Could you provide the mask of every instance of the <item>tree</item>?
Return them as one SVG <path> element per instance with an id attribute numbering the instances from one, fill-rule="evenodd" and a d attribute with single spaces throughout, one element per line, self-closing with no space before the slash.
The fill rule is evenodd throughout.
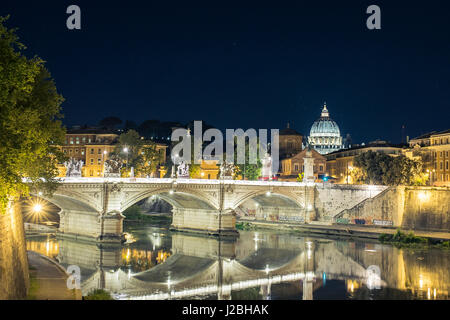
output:
<path id="1" fill-rule="evenodd" d="M 27 48 L 19 41 L 14 29 L 8 29 L 4 24 L 8 18 L 0 17 L 0 186 L 0 213 L 4 213 L 9 202 L 29 194 L 30 190 L 37 190 L 50 194 L 57 186 L 57 163 L 63 161 L 63 155 L 56 146 L 64 141 L 65 132 L 61 125 L 60 114 L 63 97 L 58 93 L 53 80 L 44 65 L 44 61 L 36 56 L 30 59 L 22 53 Z M 24 183 L 23 178 L 28 178 L 30 183 Z"/>
<path id="2" fill-rule="evenodd" d="M 161 152 L 156 148 L 156 144 L 153 142 L 146 142 L 146 145 L 142 148 L 139 156 L 136 162 L 137 173 L 144 176 L 150 176 L 156 172 L 160 163 L 162 162 L 163 156 Z"/>
<path id="3" fill-rule="evenodd" d="M 106 128 L 110 130 L 114 130 L 118 125 L 122 124 L 122 120 L 120 118 L 112 116 L 102 119 L 99 123 L 99 125 Z"/>
<path id="4" fill-rule="evenodd" d="M 129 130 L 129 131 L 120 135 L 118 143 L 115 148 L 113 154 L 117 155 L 120 159 L 126 163 L 126 167 L 129 171 L 133 167 L 138 167 L 139 165 L 141 148 L 143 147 L 143 141 L 137 132 L 133 130 Z M 123 169 L 124 169 L 122 166 L 122 172 L 126 173 Z"/>
<path id="5" fill-rule="evenodd" d="M 355 156 L 354 164 L 360 172 L 356 175 L 358 182 L 369 184 L 400 185 L 422 185 L 426 184 L 426 175 L 423 174 L 422 169 L 422 163 L 417 160 L 413 160 L 401 155 L 394 157 L 382 153 L 369 151 L 356 157 Z"/>
<path id="6" fill-rule="evenodd" d="M 259 153 L 258 151 L 257 158 L 257 164 L 250 164 L 249 142 L 246 138 L 245 143 L 245 164 L 236 164 L 236 176 L 240 176 L 239 175 L 248 180 L 257 180 L 261 175 L 262 162 L 261 162 Z M 234 153 L 235 161 L 237 161 L 237 140 L 235 137 L 235 148 Z M 259 142 L 258 140 L 257 150 L 259 150 Z"/>

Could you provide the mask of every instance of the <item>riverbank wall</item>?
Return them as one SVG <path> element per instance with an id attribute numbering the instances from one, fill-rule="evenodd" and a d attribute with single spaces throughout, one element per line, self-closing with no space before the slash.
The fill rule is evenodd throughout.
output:
<path id="1" fill-rule="evenodd" d="M 27 295 L 29 287 L 29 275 L 28 262 L 26 250 L 25 234 L 21 206 L 18 204 L 11 204 L 6 213 L 0 215 L 0 300 L 14 300 L 25 299 Z"/>
<path id="2" fill-rule="evenodd" d="M 372 225 L 397 227 L 414 230 L 436 231 L 443 232 L 450 232 L 450 188 L 446 187 L 413 187 L 400 186 L 396 187 L 392 187 L 380 193 L 376 196 L 365 200 L 353 207 L 342 211 L 334 217 L 334 222 L 340 224 L 351 224 Z"/>

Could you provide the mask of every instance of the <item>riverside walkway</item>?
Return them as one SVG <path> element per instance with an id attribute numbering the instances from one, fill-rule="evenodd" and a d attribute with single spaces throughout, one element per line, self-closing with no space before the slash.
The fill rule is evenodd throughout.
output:
<path id="1" fill-rule="evenodd" d="M 378 239 L 380 234 L 395 234 L 398 228 L 386 227 L 368 226 L 348 225 L 344 225 L 321 223 L 312 222 L 308 224 L 294 224 L 274 222 L 247 220 L 241 219 L 240 222 L 249 222 L 255 226 L 280 229 L 301 231 L 308 233 L 324 235 L 345 236 L 352 236 L 356 237 Z M 448 232 L 412 230 L 403 229 L 401 230 L 407 232 L 412 231 L 416 236 L 440 240 L 450 240 L 450 233 Z"/>
<path id="2" fill-rule="evenodd" d="M 32 251 L 28 251 L 28 260 L 30 268 L 30 277 L 35 279 L 37 288 L 32 290 L 30 299 L 43 300 L 81 300 L 82 295 L 80 290 L 71 290 L 67 288 L 67 275 L 56 263 L 51 261 L 50 259 Z"/>

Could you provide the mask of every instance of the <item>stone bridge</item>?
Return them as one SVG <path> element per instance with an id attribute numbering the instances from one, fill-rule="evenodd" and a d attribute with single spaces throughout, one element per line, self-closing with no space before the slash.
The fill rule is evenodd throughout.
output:
<path id="1" fill-rule="evenodd" d="M 235 226 L 236 214 L 249 212 L 248 208 L 252 206 L 255 219 L 307 223 L 314 220 L 329 221 L 337 214 L 356 205 L 365 199 L 375 196 L 387 187 L 372 186 L 337 185 L 306 183 L 228 180 L 117 178 L 65 178 L 51 198 L 35 194 L 61 208 L 59 233 L 64 236 L 93 239 L 103 242 L 115 242 L 123 240 L 123 211 L 142 200 L 156 195 L 173 206 L 173 214 L 172 229 L 181 231 L 198 232 L 221 236 L 238 235 Z"/>

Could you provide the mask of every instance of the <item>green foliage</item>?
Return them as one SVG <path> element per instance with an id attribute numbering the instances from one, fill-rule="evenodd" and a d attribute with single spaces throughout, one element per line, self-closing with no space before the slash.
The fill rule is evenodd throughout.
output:
<path id="1" fill-rule="evenodd" d="M 97 289 L 82 298 L 84 299 L 82 300 L 114 300 L 110 294 L 106 291 L 101 289 Z"/>
<path id="2" fill-rule="evenodd" d="M 200 175 L 201 169 L 200 164 L 191 164 L 189 167 L 189 174 L 191 178 L 195 177 L 199 177 L 197 176 Z"/>
<path id="3" fill-rule="evenodd" d="M 412 160 L 402 155 L 394 157 L 383 153 L 378 152 L 368 151 L 357 156 L 354 161 L 354 165 L 361 170 L 360 174 L 355 176 L 356 182 L 360 182 L 368 184 L 399 185 L 421 185 L 426 184 L 426 177 L 422 171 L 422 163 L 416 160 Z"/>
<path id="4" fill-rule="evenodd" d="M 256 228 L 255 226 L 247 222 L 237 222 L 236 225 L 236 229 L 239 230 L 255 230 Z"/>
<path id="5" fill-rule="evenodd" d="M 65 132 L 59 120 L 62 116 L 60 112 L 63 99 L 58 93 L 49 72 L 45 69 L 43 60 L 37 57 L 27 58 L 23 53 L 25 46 L 19 42 L 14 29 L 8 29 L 4 24 L 8 18 L 0 18 L 0 145 L 0 213 L 5 212 L 8 202 L 28 193 L 32 189 L 38 189 L 45 193 L 50 193 L 56 189 L 58 180 L 54 177 L 58 175 L 56 164 L 63 161 L 63 155 L 56 146 L 64 141 Z M 23 178 L 29 178 L 31 183 L 27 184 L 23 183 Z"/>
<path id="6" fill-rule="evenodd" d="M 415 236 L 413 232 L 406 233 L 402 231 L 399 229 L 397 229 L 396 233 L 392 235 L 393 234 L 381 234 L 378 239 L 382 242 L 391 242 L 401 244 L 428 244 L 429 242 L 427 238 L 426 238 Z"/>
<path id="7" fill-rule="evenodd" d="M 156 172 L 160 163 L 161 163 L 163 158 L 163 154 L 156 148 L 156 143 L 149 141 L 147 141 L 145 146 L 143 146 L 139 155 L 135 161 L 136 167 L 136 173 L 145 176 L 150 176 Z"/>
<path id="8" fill-rule="evenodd" d="M 35 268 L 30 266 L 29 269 L 30 272 L 29 273 L 30 284 L 28 292 L 26 299 L 29 300 L 36 300 L 37 298 L 37 294 L 39 287 L 39 283 L 36 276 L 36 270 Z"/>
<path id="9" fill-rule="evenodd" d="M 119 136 L 119 140 L 113 154 L 118 156 L 124 163 L 128 162 L 128 165 L 123 166 L 121 171 L 126 177 L 133 166 L 136 175 L 150 176 L 155 173 L 163 158 L 163 154 L 157 149 L 157 146 L 155 142 L 142 140 L 139 133 L 134 130 L 130 130 Z M 124 151 L 125 147 L 129 151 Z"/>

